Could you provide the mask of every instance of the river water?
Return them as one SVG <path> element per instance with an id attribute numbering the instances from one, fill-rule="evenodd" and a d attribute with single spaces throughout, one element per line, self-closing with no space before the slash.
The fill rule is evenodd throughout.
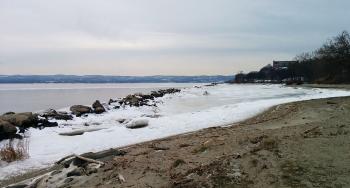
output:
<path id="1" fill-rule="evenodd" d="M 157 90 L 163 88 L 168 88 L 172 87 L 176 88 L 191 87 L 197 84 L 192 83 L 133 83 L 111 84 L 53 84 L 0 84 L 0 114 L 10 111 L 17 112 L 37 111 L 49 109 L 49 108 L 58 109 L 77 104 L 87 105 L 92 104 L 94 100 L 107 101 L 111 98 L 123 97 L 129 94 L 138 93 L 147 93 L 153 90 Z"/>

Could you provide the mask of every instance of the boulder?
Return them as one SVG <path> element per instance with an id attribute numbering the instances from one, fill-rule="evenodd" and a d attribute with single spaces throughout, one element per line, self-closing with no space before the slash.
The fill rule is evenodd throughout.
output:
<path id="1" fill-rule="evenodd" d="M 80 116 L 84 114 L 91 113 L 93 111 L 90 107 L 81 105 L 75 105 L 70 107 L 70 111 L 75 115 L 79 117 Z"/>
<path id="2" fill-rule="evenodd" d="M 136 119 L 138 120 L 134 120 L 127 124 L 126 127 L 131 129 L 142 128 L 148 126 L 149 122 L 147 119 Z"/>
<path id="3" fill-rule="evenodd" d="M 68 114 L 64 112 L 57 112 L 57 111 L 53 109 L 48 109 L 50 110 L 45 111 L 41 116 L 47 119 L 52 118 L 52 119 L 61 120 L 72 120 L 73 118 L 73 116 Z"/>
<path id="4" fill-rule="evenodd" d="M 7 139 L 16 137 L 17 129 L 15 126 L 10 123 L 6 121 L 0 120 L 0 141 L 4 139 Z"/>
<path id="5" fill-rule="evenodd" d="M 93 104 L 92 106 L 94 110 L 94 111 L 96 114 L 100 114 L 106 111 L 102 104 L 101 104 L 99 100 L 96 100 Z"/>
<path id="6" fill-rule="evenodd" d="M 0 116 L 0 119 L 4 121 L 6 121 L 12 124 L 13 125 L 20 127 L 21 129 L 25 129 L 31 127 L 36 127 L 38 123 L 38 118 L 37 114 L 33 114 L 32 112 L 28 112 L 24 113 L 10 114 Z"/>

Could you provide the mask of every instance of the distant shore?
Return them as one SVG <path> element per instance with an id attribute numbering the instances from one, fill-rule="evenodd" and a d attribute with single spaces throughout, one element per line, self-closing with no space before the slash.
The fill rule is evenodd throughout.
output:
<path id="1" fill-rule="evenodd" d="M 76 176 L 60 186 L 81 187 L 143 187 L 147 186 L 158 187 L 184 187 L 189 186 L 194 187 L 211 186 L 220 187 L 224 186 L 251 187 L 301 187 L 309 185 L 325 187 L 350 186 L 350 159 L 345 155 L 348 151 L 350 128 L 350 97 L 340 97 L 338 98 L 320 99 L 290 103 L 276 106 L 257 116 L 229 127 L 210 128 L 195 132 L 152 141 L 121 148 L 127 154 L 120 156 L 109 155 L 99 159 L 106 164 L 95 173 L 87 176 Z M 1 186 L 45 173 L 51 170 L 56 170 L 63 167 L 55 166 L 54 168 L 27 174 L 2 182 Z M 53 186 L 49 179 L 58 177 L 52 173 L 36 184 L 40 187 Z M 350 89 L 349 85 L 335 87 Z M 303 87 L 316 87 L 306 85 Z M 317 85 L 323 87 L 332 87 Z"/>

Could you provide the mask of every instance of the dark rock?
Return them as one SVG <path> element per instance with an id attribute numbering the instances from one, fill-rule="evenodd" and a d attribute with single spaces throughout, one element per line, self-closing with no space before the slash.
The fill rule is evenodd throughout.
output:
<path id="1" fill-rule="evenodd" d="M 98 114 L 102 113 L 106 111 L 102 104 L 101 104 L 99 100 L 96 100 L 93 104 L 92 106 L 94 110 L 95 113 Z"/>
<path id="2" fill-rule="evenodd" d="M 80 167 L 78 168 L 77 168 L 67 173 L 67 177 L 76 176 L 82 176 L 84 173 L 84 169 Z"/>
<path id="3" fill-rule="evenodd" d="M 10 123 L 6 121 L 0 120 L 0 140 L 13 138 L 16 137 L 17 129 L 15 126 Z"/>
<path id="4" fill-rule="evenodd" d="M 122 100 L 124 104 L 132 106 L 140 106 L 140 104 L 142 99 L 139 95 L 133 94 L 135 95 L 129 95 Z"/>
<path id="5" fill-rule="evenodd" d="M 38 122 L 38 127 L 42 128 L 43 127 L 54 127 L 58 126 L 58 123 L 56 122 L 51 122 L 46 119 L 39 119 Z"/>
<path id="6" fill-rule="evenodd" d="M 85 170 L 88 172 L 86 173 L 90 175 L 98 172 L 97 168 L 88 168 Z"/>
<path id="7" fill-rule="evenodd" d="M 116 100 L 110 99 L 108 103 L 110 106 L 112 103 L 116 103 L 118 101 Z"/>
<path id="8" fill-rule="evenodd" d="M 27 112 L 25 113 L 9 114 L 0 116 L 0 119 L 4 121 L 6 121 L 12 124 L 21 128 L 21 129 L 25 129 L 31 127 L 37 127 L 38 122 L 38 118 L 37 114 L 33 114 L 32 112 Z"/>
<path id="9" fill-rule="evenodd" d="M 52 118 L 58 120 L 72 120 L 73 118 L 73 116 L 68 114 L 64 112 L 58 112 L 53 109 L 50 109 L 48 110 L 41 115 L 42 117 L 47 118 L 45 119 Z"/>
<path id="10" fill-rule="evenodd" d="M 75 105 L 70 107 L 70 112 L 71 110 L 73 114 L 79 117 L 80 116 L 84 114 L 91 113 L 93 111 L 90 107 L 81 105 Z"/>
<path id="11" fill-rule="evenodd" d="M 106 111 L 105 108 L 101 107 L 96 107 L 98 108 L 94 109 L 94 111 L 96 114 L 100 114 L 105 112 Z"/>

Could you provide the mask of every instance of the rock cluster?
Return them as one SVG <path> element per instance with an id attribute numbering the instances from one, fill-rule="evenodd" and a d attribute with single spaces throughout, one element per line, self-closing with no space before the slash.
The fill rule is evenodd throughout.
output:
<path id="1" fill-rule="evenodd" d="M 57 112 L 57 111 L 53 109 L 50 109 L 48 110 L 42 114 L 40 115 L 43 117 L 47 119 L 48 119 L 52 118 L 50 119 L 63 120 L 72 120 L 73 118 L 74 117 L 66 112 Z"/>
<path id="2" fill-rule="evenodd" d="M 23 133 L 27 129 L 31 127 L 36 128 L 51 127 L 58 126 L 59 123 L 48 121 L 52 119 L 59 120 L 72 120 L 74 115 L 78 117 L 87 114 L 91 113 L 100 114 L 106 112 L 106 109 L 100 101 L 96 100 L 92 105 L 92 108 L 88 106 L 80 105 L 75 105 L 70 107 L 71 114 L 66 112 L 59 112 L 53 109 L 50 109 L 40 114 L 34 114 L 31 112 L 20 113 L 8 112 L 0 116 L 0 140 L 21 137 L 18 133 Z M 176 93 L 182 91 L 179 89 L 171 88 L 169 89 L 164 89 L 156 91 L 153 91 L 149 94 L 137 94 L 129 95 L 124 98 L 120 100 L 110 100 L 108 104 L 117 103 L 116 107 L 114 108 L 118 108 L 122 105 L 134 106 L 137 107 L 147 105 L 156 105 L 151 103 L 150 102 L 156 98 L 161 97 L 167 94 L 171 94 Z M 144 127 L 148 125 L 148 121 L 135 121 L 128 124 L 127 128 L 139 128 Z"/>
<path id="3" fill-rule="evenodd" d="M 4 113 L 6 114 L 0 116 L 0 140 L 5 139 L 18 138 L 22 137 L 16 133 L 18 132 L 18 129 L 20 133 L 22 133 L 27 129 L 31 127 L 37 128 L 58 126 L 56 125 L 59 125 L 55 122 L 51 122 L 46 119 L 42 119 L 38 117 L 38 114 L 33 114 L 32 112 L 18 113 L 14 113 L 10 112 L 12 113 Z"/>
<path id="4" fill-rule="evenodd" d="M 102 104 L 101 104 L 99 100 L 97 100 L 92 104 L 92 108 L 88 106 L 80 105 L 75 105 L 70 107 L 70 111 L 75 115 L 78 117 L 79 117 L 85 114 L 93 113 L 100 114 L 105 112 L 106 110 Z"/>
<path id="5" fill-rule="evenodd" d="M 109 158 L 113 158 L 119 156 L 123 156 L 127 153 L 125 151 L 116 149 L 111 149 L 100 152 L 94 153 L 91 152 L 80 155 L 73 155 L 67 156 L 56 162 L 56 164 L 52 167 L 47 169 L 48 171 L 45 175 L 41 175 L 31 179 L 28 179 L 17 184 L 13 184 L 8 187 L 71 187 L 72 184 L 77 182 L 86 180 L 90 176 L 96 173 L 101 172 L 101 167 L 105 166 L 104 160 Z M 121 177 L 117 178 L 121 179 Z M 124 180 L 126 179 L 122 177 Z"/>
<path id="6" fill-rule="evenodd" d="M 179 89 L 172 88 L 168 89 L 165 89 L 156 91 L 152 91 L 151 94 L 137 94 L 129 95 L 121 100 L 119 101 L 120 105 L 126 105 L 139 107 L 140 106 L 149 105 L 149 101 L 159 97 L 163 97 L 164 95 L 169 94 L 176 93 L 182 91 Z"/>

